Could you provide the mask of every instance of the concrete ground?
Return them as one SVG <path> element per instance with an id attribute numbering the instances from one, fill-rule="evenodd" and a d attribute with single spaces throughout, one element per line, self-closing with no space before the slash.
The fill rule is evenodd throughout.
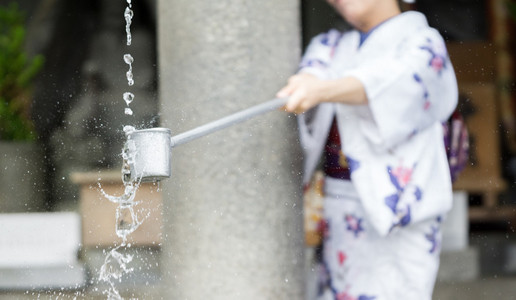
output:
<path id="1" fill-rule="evenodd" d="M 504 227 L 500 228 L 495 225 L 490 228 L 483 227 L 480 229 L 473 227 L 469 238 L 471 246 L 478 250 L 479 257 L 478 261 L 479 273 L 476 279 L 471 280 L 457 281 L 449 280 L 436 282 L 433 300 L 516 300 L 516 235 L 513 229 Z"/>
<path id="2" fill-rule="evenodd" d="M 504 277 L 502 278 L 490 278 L 480 279 L 468 282 L 437 282 L 434 293 L 433 300 L 516 300 L 516 277 Z"/>
<path id="3" fill-rule="evenodd" d="M 516 300 L 516 276 L 511 277 L 495 278 L 488 278 L 465 282 L 437 282 L 435 290 L 433 300 Z M 72 292 L 58 291 L 36 292 L 6 292 L 0 293 L 0 299 L 5 300 L 20 300 L 39 299 L 43 300 L 66 299 L 73 299 L 77 300 L 82 299 L 108 299 L 100 290 L 89 289 L 85 291 Z M 159 287 L 153 286 L 147 287 L 140 287 L 133 293 L 126 293 L 122 295 L 125 299 L 141 299 L 145 300 L 152 299 L 163 299 L 159 293 Z"/>
<path id="4" fill-rule="evenodd" d="M 516 300 L 516 277 L 506 277 L 502 278 L 489 278 L 466 282 L 438 282 L 435 288 L 433 300 Z M 43 300 L 66 299 L 94 299 L 108 299 L 101 291 L 88 290 L 85 292 L 65 292 L 59 291 L 37 292 L 13 293 L 0 293 L 0 299 L 5 300 L 20 300 L 39 299 Z M 141 299 L 145 300 L 152 299 L 163 299 L 159 294 L 159 288 L 153 287 L 140 287 L 136 293 L 127 293 L 122 296 L 126 299 Z"/>
<path id="5" fill-rule="evenodd" d="M 457 276 L 452 279 L 448 277 L 438 279 L 434 292 L 433 300 L 516 300 L 516 234 L 511 231 L 506 232 L 498 231 L 478 231 L 470 234 L 470 245 L 478 251 L 478 273 L 474 279 L 469 276 Z M 81 291 L 63 291 L 59 290 L 26 292 L 21 291 L 0 291 L 0 300 L 59 299 L 108 299 L 104 293 L 106 286 L 96 286 L 92 285 Z M 163 299 L 160 293 L 159 280 L 153 280 L 150 284 L 146 284 L 141 281 L 137 284 L 126 283 L 120 290 L 124 299 Z M 461 259 L 449 260 L 441 259 L 445 264 L 464 263 Z M 466 273 L 472 270 L 468 268 L 464 268 Z M 454 271 L 462 269 L 454 267 Z M 156 252 L 152 256 L 156 256 Z"/>

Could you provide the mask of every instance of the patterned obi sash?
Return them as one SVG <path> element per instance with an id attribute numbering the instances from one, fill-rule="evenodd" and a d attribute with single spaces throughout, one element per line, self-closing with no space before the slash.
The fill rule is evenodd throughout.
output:
<path id="1" fill-rule="evenodd" d="M 336 119 L 334 118 L 328 137 L 323 154 L 324 156 L 323 170 L 326 176 L 338 179 L 346 180 L 350 180 L 350 170 L 345 156 L 342 151 L 340 137 L 337 124 Z"/>

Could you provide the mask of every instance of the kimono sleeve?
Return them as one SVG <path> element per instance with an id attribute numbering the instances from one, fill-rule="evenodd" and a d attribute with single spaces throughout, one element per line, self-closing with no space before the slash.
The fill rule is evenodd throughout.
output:
<path id="1" fill-rule="evenodd" d="M 372 143 L 390 148 L 438 122 L 443 122 L 448 119 L 457 104 L 458 96 L 457 85 L 454 71 L 448 56 L 444 42 L 438 32 L 432 29 L 426 29 L 416 36 L 405 40 L 396 48 L 395 53 L 371 60 L 357 68 L 350 71 L 348 75 L 352 76 L 360 80 L 364 85 L 369 102 L 369 108 L 374 122 L 364 120 L 361 125 L 364 133 Z"/>
<path id="2" fill-rule="evenodd" d="M 335 48 L 343 34 L 337 30 L 333 29 L 329 31 L 318 35 L 313 38 L 307 48 L 300 63 L 300 68 L 299 72 L 309 73 L 321 79 L 326 79 L 328 69 L 334 54 Z"/>

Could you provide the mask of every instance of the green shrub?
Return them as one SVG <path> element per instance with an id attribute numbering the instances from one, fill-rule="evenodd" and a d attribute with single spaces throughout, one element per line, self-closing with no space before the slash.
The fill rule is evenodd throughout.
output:
<path id="1" fill-rule="evenodd" d="M 44 58 L 40 55 L 31 58 L 27 57 L 24 46 L 26 32 L 25 27 L 25 17 L 16 4 L 13 3 L 6 7 L 0 6 L 0 140 L 33 140 L 35 137 L 33 124 L 30 116 L 31 98 L 30 88 L 32 80 L 42 67 Z"/>

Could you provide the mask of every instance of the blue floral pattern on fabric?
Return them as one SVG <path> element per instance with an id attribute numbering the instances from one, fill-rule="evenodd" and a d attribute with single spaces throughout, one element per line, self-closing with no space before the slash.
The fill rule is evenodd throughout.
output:
<path id="1" fill-rule="evenodd" d="M 420 49 L 424 50 L 430 53 L 431 57 L 429 61 L 428 66 L 430 67 L 440 75 L 442 72 L 442 70 L 447 68 L 446 60 L 447 54 L 446 49 L 444 46 L 438 47 L 435 45 L 431 39 L 426 39 L 427 44 L 420 47 Z"/>
<path id="2" fill-rule="evenodd" d="M 308 67 L 315 67 L 324 68 L 328 67 L 328 64 L 325 62 L 321 60 L 317 59 L 311 59 L 301 63 L 300 66 L 301 68 Z"/>
<path id="3" fill-rule="evenodd" d="M 374 300 L 377 298 L 372 296 L 366 296 L 362 295 L 360 296 L 359 296 L 357 300 Z"/>
<path id="4" fill-rule="evenodd" d="M 333 57 L 335 53 L 335 49 L 339 42 L 343 34 L 336 30 L 332 30 L 324 34 L 323 34 L 318 44 L 321 45 L 325 48 L 328 48 L 329 54 L 329 58 Z M 312 67 L 324 69 L 327 68 L 330 62 L 325 60 L 328 58 L 311 58 L 307 59 L 303 59 L 299 66 L 301 68 Z"/>
<path id="5" fill-rule="evenodd" d="M 412 184 L 411 180 L 414 168 L 406 168 L 401 165 L 393 169 L 391 166 L 387 166 L 387 172 L 392 184 L 396 190 L 395 194 L 387 195 L 384 199 L 384 203 L 393 213 L 395 220 L 392 227 L 400 226 L 402 227 L 408 225 L 411 220 L 411 205 L 414 203 L 400 203 L 402 195 L 408 192 L 412 194 L 412 202 L 417 202 L 421 200 L 423 196 L 423 191 L 416 185 Z"/>
<path id="6" fill-rule="evenodd" d="M 335 298 L 337 300 L 374 300 L 377 298 L 374 296 L 359 295 L 358 297 L 354 297 L 348 294 L 348 292 L 343 292 L 338 294 L 337 294 Z"/>
<path id="7" fill-rule="evenodd" d="M 363 219 L 355 216 L 356 215 L 347 214 L 344 218 L 345 223 L 346 221 L 347 226 L 347 230 L 352 232 L 356 238 L 359 236 L 360 232 L 364 231 L 362 224 Z"/>
<path id="8" fill-rule="evenodd" d="M 431 248 L 429 249 L 429 253 L 434 253 L 439 249 L 440 245 L 440 243 L 437 237 L 439 230 L 439 228 L 435 226 L 432 226 L 431 228 L 431 232 L 427 234 L 425 234 L 425 238 L 431 243 Z"/>
<path id="9" fill-rule="evenodd" d="M 426 39 L 426 44 L 419 47 L 421 49 L 429 53 L 430 57 L 428 64 L 428 66 L 432 69 L 439 75 L 441 75 L 443 69 L 447 68 L 446 58 L 447 56 L 446 48 L 442 45 L 439 47 L 433 43 L 432 39 Z M 419 74 L 415 73 L 413 75 L 414 80 L 422 87 L 423 93 L 423 108 L 425 111 L 430 109 L 431 105 L 428 88 Z"/>
<path id="10" fill-rule="evenodd" d="M 347 155 L 346 156 L 346 157 L 351 174 L 352 173 L 357 170 L 360 166 L 360 162 L 354 159 Z"/>
<path id="11" fill-rule="evenodd" d="M 319 265 L 319 272 L 317 290 L 317 295 L 320 297 L 329 291 L 335 300 L 374 300 L 378 297 L 364 294 L 354 296 L 349 293 L 350 285 L 348 285 L 344 290 L 340 290 L 335 287 L 330 274 L 328 263 L 323 259 Z M 364 230 L 361 224 L 363 220 L 352 215 L 346 215 L 344 219 L 348 225 L 347 228 L 357 235 Z M 339 250 L 335 252 L 337 256 L 338 263 L 341 268 L 346 268 L 345 266 L 348 258 L 346 253 L 342 250 Z M 327 228 L 329 228 L 329 222 L 327 222 Z M 329 239 L 329 236 L 325 236 L 325 239 Z"/>
<path id="12" fill-rule="evenodd" d="M 342 38 L 342 33 L 337 30 L 331 30 L 322 35 L 321 44 L 322 44 L 329 47 L 334 48 L 338 46 L 341 36 Z"/>
<path id="13" fill-rule="evenodd" d="M 343 34 L 335 30 L 333 30 L 324 34 L 321 40 L 321 43 L 326 46 L 331 47 L 336 47 L 339 41 Z"/>
<path id="14" fill-rule="evenodd" d="M 430 248 L 427 252 L 431 254 L 439 253 L 441 246 L 440 234 L 441 226 L 443 221 L 443 217 L 438 215 L 435 219 L 435 224 L 430 226 L 429 232 L 424 235 L 426 240 L 430 243 Z"/>
<path id="15" fill-rule="evenodd" d="M 423 91 L 423 110 L 425 110 L 425 111 L 429 109 L 431 105 L 431 103 L 429 100 L 429 94 L 428 89 L 425 84 L 424 84 L 422 79 L 418 74 L 414 73 L 413 76 L 414 80 L 420 85 Z"/>

